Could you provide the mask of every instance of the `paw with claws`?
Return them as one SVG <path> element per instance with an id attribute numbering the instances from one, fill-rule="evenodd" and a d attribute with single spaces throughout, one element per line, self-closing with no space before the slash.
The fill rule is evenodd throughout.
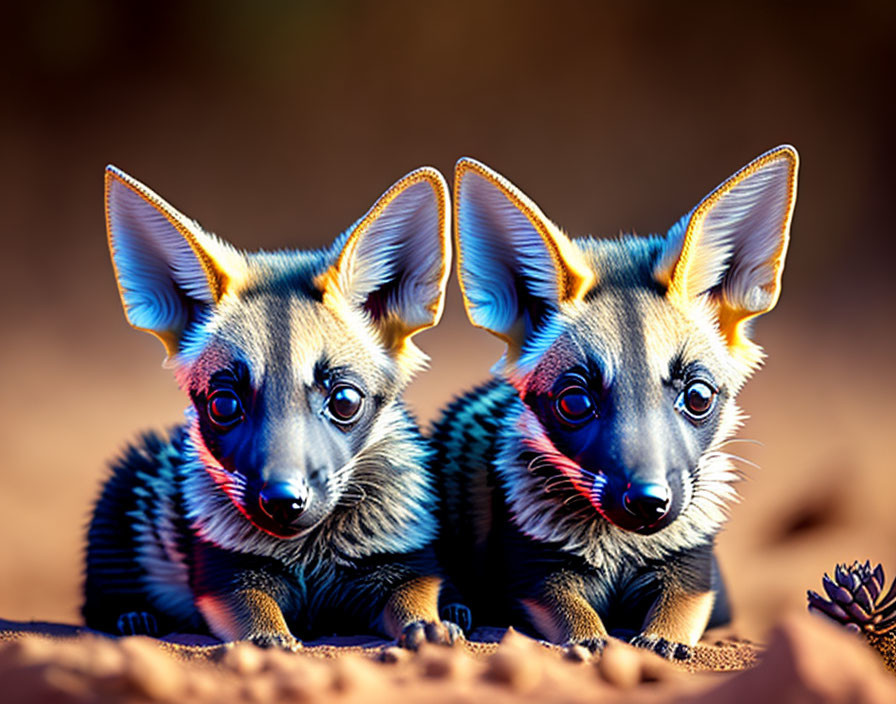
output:
<path id="1" fill-rule="evenodd" d="M 452 645 L 457 641 L 463 638 L 463 633 L 460 627 L 451 621 L 429 621 L 419 620 L 408 624 L 403 630 L 401 635 L 398 639 L 398 645 L 411 650 L 416 650 L 425 642 L 443 645 Z"/>
<path id="2" fill-rule="evenodd" d="M 261 634 L 250 637 L 248 641 L 259 647 L 266 649 L 280 649 L 295 652 L 302 648 L 302 643 L 290 634 L 286 633 L 272 633 L 268 634 Z"/>
<path id="3" fill-rule="evenodd" d="M 690 660 L 693 656 L 693 647 L 688 645 L 671 641 L 655 634 L 642 633 L 637 635 L 629 641 L 632 645 L 649 650 L 668 660 L 685 661 Z"/>
<path id="4" fill-rule="evenodd" d="M 472 626 L 472 618 L 470 609 L 465 605 L 458 603 L 452 603 L 444 606 L 441 610 L 440 616 L 446 621 L 458 625 L 463 632 L 468 633 Z"/>

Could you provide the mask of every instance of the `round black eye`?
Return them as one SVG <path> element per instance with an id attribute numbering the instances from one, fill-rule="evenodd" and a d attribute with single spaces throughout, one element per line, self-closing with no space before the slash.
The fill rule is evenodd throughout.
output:
<path id="1" fill-rule="evenodd" d="M 562 390 L 554 400 L 554 411 L 559 418 L 566 423 L 576 425 L 582 423 L 595 415 L 595 406 L 592 398 L 588 390 L 580 386 L 569 386 Z"/>
<path id="2" fill-rule="evenodd" d="M 327 408 L 332 418 L 338 422 L 346 423 L 354 419 L 359 413 L 361 409 L 363 398 L 363 394 L 354 386 L 347 384 L 340 384 L 335 387 L 328 398 L 327 404 Z"/>
<path id="3" fill-rule="evenodd" d="M 213 393 L 208 400 L 207 409 L 208 415 L 212 422 L 220 428 L 227 429 L 231 428 L 243 419 L 243 409 L 239 398 L 233 391 L 227 390 L 221 390 Z"/>
<path id="4" fill-rule="evenodd" d="M 682 401 L 685 410 L 692 418 L 699 419 L 707 416 L 712 409 L 715 401 L 716 392 L 708 383 L 701 381 L 693 381 L 684 389 Z"/>

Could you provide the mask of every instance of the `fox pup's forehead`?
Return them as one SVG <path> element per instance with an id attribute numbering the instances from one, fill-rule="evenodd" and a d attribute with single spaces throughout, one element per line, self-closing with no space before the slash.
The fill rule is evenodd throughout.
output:
<path id="1" fill-rule="evenodd" d="M 251 384 L 255 389 L 276 380 L 278 386 L 308 387 L 318 382 L 322 363 L 329 369 L 349 369 L 371 390 L 386 393 L 394 376 L 389 359 L 373 341 L 362 320 L 348 320 L 322 303 L 300 295 L 263 294 L 222 301 L 213 317 L 202 329 L 194 342 L 193 360 L 186 368 L 189 389 L 205 389 L 220 370 L 244 364 Z"/>
<path id="2" fill-rule="evenodd" d="M 661 383 L 668 380 L 678 367 L 698 365 L 710 371 L 720 384 L 737 388 L 741 382 L 715 324 L 709 304 L 698 303 L 683 311 L 654 290 L 631 288 L 620 290 L 606 288 L 575 307 L 564 312 L 561 334 L 549 344 L 529 379 L 528 390 L 540 393 L 549 391 L 563 374 L 577 368 L 600 378 L 606 387 L 634 378 L 641 382 Z"/>

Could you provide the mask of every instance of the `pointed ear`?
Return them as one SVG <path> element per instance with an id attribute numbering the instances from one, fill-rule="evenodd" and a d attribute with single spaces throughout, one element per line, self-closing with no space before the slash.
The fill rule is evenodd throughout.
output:
<path id="1" fill-rule="evenodd" d="M 234 263 L 239 256 L 234 250 L 203 230 L 142 184 L 113 166 L 107 166 L 105 174 L 105 207 L 107 236 L 120 295 L 126 316 L 131 325 L 154 335 L 162 341 L 170 358 L 178 353 L 185 329 L 224 296 L 231 279 L 224 262 Z"/>
<path id="2" fill-rule="evenodd" d="M 656 268 L 656 278 L 668 286 L 669 299 L 686 302 L 707 293 L 718 306 L 720 329 L 732 348 L 745 347 L 752 350 L 752 343 L 744 336 L 743 325 L 747 320 L 772 310 L 778 299 L 797 187 L 798 155 L 794 147 L 783 145 L 763 154 L 729 178 L 703 199 L 691 213 L 670 231 L 666 249 Z"/>
<path id="3" fill-rule="evenodd" d="M 349 231 L 335 263 L 318 281 L 325 295 L 336 296 L 353 307 L 363 309 L 380 331 L 384 345 L 394 354 L 399 355 L 415 334 L 436 324 L 441 317 L 450 262 L 448 199 L 447 185 L 441 174 L 433 168 L 423 167 L 408 174 L 393 185 Z"/>
<path id="4" fill-rule="evenodd" d="M 489 331 L 507 343 L 509 360 L 518 357 L 525 343 L 562 304 L 580 300 L 594 284 L 595 276 L 575 245 L 542 212 L 529 198 L 502 176 L 474 159 L 464 158 L 457 162 L 454 187 L 455 227 L 460 282 L 468 315 L 473 324 Z"/>

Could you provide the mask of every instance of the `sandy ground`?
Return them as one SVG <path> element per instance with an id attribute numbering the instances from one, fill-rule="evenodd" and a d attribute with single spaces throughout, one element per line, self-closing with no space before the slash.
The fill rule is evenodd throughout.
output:
<path id="1" fill-rule="evenodd" d="M 343 640 L 341 645 L 309 643 L 298 654 L 264 650 L 248 645 L 189 645 L 179 636 L 176 643 L 156 641 L 143 637 L 112 639 L 57 625 L 0 622 L 0 681 L 4 681 L 4 701 L 51 702 L 185 702 L 394 702 L 397 698 L 410 702 L 546 701 L 559 702 L 647 702 L 670 701 L 707 702 L 804 701 L 882 703 L 896 699 L 896 682 L 862 641 L 815 619 L 805 617 L 788 619 L 772 633 L 767 652 L 750 643 L 724 640 L 699 645 L 692 663 L 678 666 L 619 642 L 612 642 L 600 657 L 543 645 L 510 630 L 496 643 L 459 643 L 455 647 L 425 646 L 415 654 L 387 644 Z"/>

